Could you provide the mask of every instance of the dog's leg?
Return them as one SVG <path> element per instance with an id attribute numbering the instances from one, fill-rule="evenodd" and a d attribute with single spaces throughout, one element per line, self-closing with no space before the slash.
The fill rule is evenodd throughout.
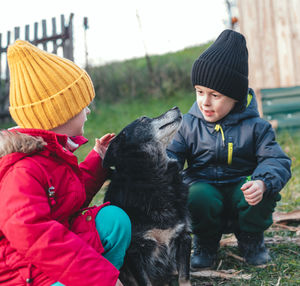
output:
<path id="1" fill-rule="evenodd" d="M 142 264 L 140 259 L 137 260 L 133 259 L 129 259 L 127 267 L 128 266 L 130 270 L 137 283 L 138 286 L 152 286 L 152 284 L 147 273 L 144 268 Z M 130 286 L 132 286 L 131 284 Z"/>
<path id="2" fill-rule="evenodd" d="M 131 272 L 129 268 L 127 263 L 124 263 L 123 267 L 120 269 L 120 273 L 119 278 L 123 285 L 126 286 L 139 286 L 135 278 Z"/>
<path id="3" fill-rule="evenodd" d="M 190 265 L 191 243 L 191 237 L 189 233 L 188 232 L 184 232 L 176 239 L 177 244 L 176 261 L 177 259 L 178 280 L 180 286 L 191 286 L 190 279 Z"/>

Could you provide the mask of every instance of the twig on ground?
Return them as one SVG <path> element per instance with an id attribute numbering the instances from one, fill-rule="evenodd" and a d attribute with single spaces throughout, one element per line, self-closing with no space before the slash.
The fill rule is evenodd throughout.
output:
<path id="1" fill-rule="evenodd" d="M 265 243 L 268 244 L 276 244 L 285 243 L 283 244 L 290 243 L 294 243 L 300 245 L 300 238 L 299 236 L 293 237 L 288 237 L 286 236 L 284 237 L 276 235 L 273 237 L 265 237 Z M 221 240 L 220 244 L 222 247 L 225 246 L 237 246 L 237 240 L 234 238 L 236 237 L 230 237 Z"/>
<path id="2" fill-rule="evenodd" d="M 222 259 L 221 259 L 216 270 L 218 271 L 220 268 L 222 264 Z"/>
<path id="3" fill-rule="evenodd" d="M 226 253 L 227 255 L 232 257 L 242 262 L 245 262 L 245 259 L 239 256 L 234 254 L 230 251 L 226 251 Z"/>
<path id="4" fill-rule="evenodd" d="M 272 266 L 274 266 L 275 268 L 276 264 L 265 264 L 261 265 L 257 265 L 256 268 L 260 268 L 262 269 Z"/>
<path id="5" fill-rule="evenodd" d="M 277 282 L 276 285 L 277 286 L 279 286 L 280 285 L 281 277 L 279 277 Z"/>
<path id="6" fill-rule="evenodd" d="M 300 210 L 295 210 L 287 213 L 285 212 L 274 212 L 273 215 L 273 220 L 276 224 L 277 223 L 284 221 L 300 221 Z"/>
<path id="7" fill-rule="evenodd" d="M 300 231 L 300 227 L 288 226 L 284 224 L 280 223 L 273 223 L 272 228 L 272 229 L 274 228 L 285 229 L 291 231 L 296 232 Z"/>
<path id="8" fill-rule="evenodd" d="M 300 237 L 283 237 L 275 235 L 274 237 L 269 237 L 265 238 L 265 242 L 266 244 L 270 244 L 289 243 L 294 243 L 300 245 Z"/>
<path id="9" fill-rule="evenodd" d="M 236 272 L 240 272 L 241 271 L 236 271 L 233 269 L 229 269 L 231 270 L 221 270 L 217 271 L 211 270 L 203 270 L 195 272 L 191 272 L 191 276 L 194 277 L 198 278 L 202 277 L 209 278 L 213 278 L 232 279 L 238 279 L 250 280 L 252 276 L 251 274 L 236 274 Z"/>

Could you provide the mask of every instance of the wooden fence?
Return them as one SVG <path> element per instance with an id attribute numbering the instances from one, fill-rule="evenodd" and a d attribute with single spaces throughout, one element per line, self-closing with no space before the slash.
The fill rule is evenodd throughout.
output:
<path id="1" fill-rule="evenodd" d="M 276 88 L 300 86 L 300 24 L 300 0 L 238 0 L 239 21 L 240 31 L 246 36 L 249 53 L 249 75 L 250 85 L 259 93 L 260 90 L 266 88 Z"/>
<path id="2" fill-rule="evenodd" d="M 35 45 L 40 46 L 42 49 L 56 54 L 62 50 L 62 56 L 71 60 L 74 61 L 73 50 L 73 14 L 70 14 L 68 21 L 66 21 L 64 15 L 60 15 L 60 23 L 61 21 L 60 29 L 57 29 L 56 19 L 55 17 L 51 19 L 51 32 L 47 32 L 47 24 L 46 20 L 41 20 L 41 37 L 39 31 L 39 22 L 34 22 L 33 34 L 31 37 L 30 29 L 30 25 L 26 25 L 24 31 L 24 38 L 20 34 L 20 27 L 15 27 L 13 37 L 11 31 L 7 31 L 5 44 L 2 43 L 4 38 L 0 32 L 0 119 L 6 118 L 10 116 L 8 111 L 9 103 L 9 72 L 6 55 L 8 46 L 17 39 L 23 39 L 28 41 Z"/>

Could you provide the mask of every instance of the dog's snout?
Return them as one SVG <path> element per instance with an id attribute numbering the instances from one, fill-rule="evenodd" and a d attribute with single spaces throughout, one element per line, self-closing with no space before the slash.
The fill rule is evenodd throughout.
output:
<path id="1" fill-rule="evenodd" d="M 170 110 L 177 110 L 180 109 L 176 106 L 175 106 Z"/>

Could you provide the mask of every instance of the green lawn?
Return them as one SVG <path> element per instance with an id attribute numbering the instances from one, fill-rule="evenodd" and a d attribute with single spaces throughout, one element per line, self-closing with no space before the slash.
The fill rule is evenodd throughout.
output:
<path id="1" fill-rule="evenodd" d="M 222 247 L 219 252 L 219 257 L 218 264 L 221 263 L 219 270 L 226 269 L 231 269 L 238 270 L 245 274 L 252 274 L 251 280 L 241 280 L 207 279 L 193 279 L 193 285 L 300 285 L 300 246 L 292 243 L 285 244 L 281 244 L 268 245 L 273 260 L 267 267 L 263 268 L 252 267 L 227 255 L 228 250 L 238 255 L 237 247 Z M 86 136 L 91 139 L 97 136 L 101 136 L 107 132 L 119 132 L 122 128 L 133 120 L 142 115 L 146 115 L 151 117 L 159 115 L 174 106 L 178 106 L 184 114 L 188 111 L 195 98 L 192 92 L 190 94 L 180 93 L 172 97 L 164 98 L 141 99 L 133 101 L 126 101 L 113 104 L 104 104 L 98 103 L 90 117 L 86 127 Z M 282 198 L 277 207 L 276 211 L 289 211 L 300 208 L 300 136 L 299 132 L 285 130 L 277 134 L 277 140 L 288 155 L 292 158 L 293 162 L 292 168 L 293 174 L 292 178 L 287 185 L 281 192 Z M 265 235 L 270 236 L 276 235 L 292 237 L 296 234 L 292 232 L 284 231 L 279 232 L 271 229 Z M 94 200 L 95 204 L 101 202 L 105 188 L 103 189 Z M 89 146 L 87 146 L 83 153 L 77 154 L 82 158 L 83 154 L 92 147 L 92 139 Z M 280 280 L 280 284 L 276 283 Z"/>
<path id="2" fill-rule="evenodd" d="M 76 152 L 81 162 L 88 152 L 93 146 L 95 137 L 100 137 L 108 132 L 113 132 L 117 133 L 126 125 L 138 117 L 142 115 L 153 117 L 157 116 L 176 105 L 180 108 L 183 113 L 187 113 L 195 98 L 193 92 L 189 93 L 183 92 L 179 92 L 173 96 L 165 98 L 149 98 L 130 100 L 122 100 L 116 103 L 107 103 L 97 102 L 91 107 L 92 111 L 86 124 L 85 131 L 85 135 L 90 141 Z M 228 251 L 238 254 L 236 247 L 221 247 L 219 254 L 219 270 L 230 269 L 238 270 L 245 274 L 251 274 L 253 278 L 249 281 L 242 281 L 206 278 L 198 280 L 193 279 L 193 285 L 300 285 L 300 246 L 292 243 L 282 243 L 269 246 L 273 261 L 265 268 L 252 267 L 227 255 Z M 286 131 L 277 134 L 277 139 L 287 154 L 291 157 L 293 162 L 292 167 L 293 176 L 285 188 L 281 191 L 282 199 L 278 204 L 276 211 L 290 211 L 296 209 L 300 209 L 300 136 L 299 131 Z M 293 237 L 296 233 L 285 231 L 276 231 L 271 229 L 265 234 L 268 236 L 278 235 L 288 237 Z M 100 204 L 102 200 L 105 188 L 103 188 L 95 198 L 93 203 Z M 6 128 L 13 125 L 11 123 L 0 124 L 0 128 Z"/>

